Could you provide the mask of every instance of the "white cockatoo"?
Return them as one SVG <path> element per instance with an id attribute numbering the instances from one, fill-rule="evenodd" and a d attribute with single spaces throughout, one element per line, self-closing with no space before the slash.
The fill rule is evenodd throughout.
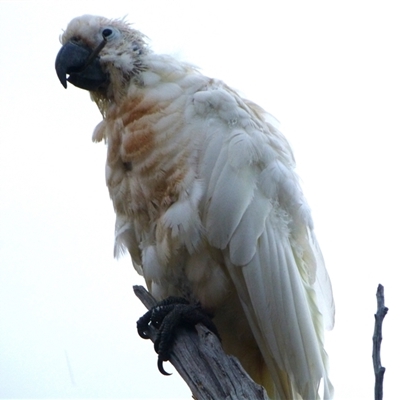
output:
<path id="1" fill-rule="evenodd" d="M 294 170 L 295 164 L 291 149 L 272 118 L 257 105 L 243 98 L 221 81 L 204 76 L 194 67 L 168 56 L 156 54 L 148 47 L 145 36 L 123 20 L 112 20 L 96 16 L 85 15 L 72 20 L 61 37 L 62 47 L 56 59 L 56 68 L 59 79 L 65 87 L 70 83 L 87 90 L 101 111 L 103 119 L 94 130 L 93 140 L 107 142 L 106 181 L 116 214 L 115 255 L 128 250 L 135 268 L 144 278 L 149 290 L 158 301 L 172 295 L 183 297 L 190 302 L 199 302 L 204 310 L 212 314 L 226 352 L 235 355 L 255 381 L 263 385 L 272 399 L 296 398 L 316 399 L 323 380 L 323 399 L 332 398 L 333 390 L 327 374 L 328 361 L 324 346 L 324 329 L 333 328 L 334 305 L 330 281 L 314 233 L 311 215 Z"/>

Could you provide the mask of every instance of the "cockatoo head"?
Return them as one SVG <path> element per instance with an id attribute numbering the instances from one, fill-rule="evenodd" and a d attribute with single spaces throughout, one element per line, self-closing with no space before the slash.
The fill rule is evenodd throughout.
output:
<path id="1" fill-rule="evenodd" d="M 99 95 L 110 97 L 110 86 L 114 90 L 123 84 L 122 80 L 128 80 L 142 69 L 141 57 L 148 52 L 144 35 L 138 31 L 133 29 L 124 20 L 110 20 L 102 17 L 86 15 L 72 19 L 65 32 L 61 36 L 60 40 L 63 45 L 57 56 L 55 65 L 58 78 L 66 89 L 67 81 L 78 87 Z"/>

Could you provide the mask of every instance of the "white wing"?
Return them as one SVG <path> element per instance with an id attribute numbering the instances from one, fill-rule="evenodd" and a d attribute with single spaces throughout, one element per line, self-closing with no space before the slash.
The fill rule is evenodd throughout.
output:
<path id="1" fill-rule="evenodd" d="M 214 82 L 214 86 L 196 94 L 193 103 L 198 116 L 207 119 L 207 134 L 200 156 L 200 175 L 205 181 L 207 192 L 202 208 L 205 216 L 204 223 L 209 243 L 223 251 L 225 262 L 237 290 L 251 328 L 261 350 L 268 368 L 278 382 L 280 378 L 279 370 L 286 371 L 297 392 L 307 399 L 317 398 L 316 389 L 324 378 L 324 398 L 331 398 L 332 388 L 327 378 L 327 359 L 323 346 L 324 317 L 327 327 L 333 324 L 334 308 L 330 283 L 318 245 L 313 235 L 310 212 L 302 193 L 294 169 L 294 161 L 288 142 L 273 125 L 267 122 L 260 109 L 252 103 L 244 101 L 234 92 L 221 84 Z M 284 393 L 285 382 L 281 382 L 280 393 Z"/>

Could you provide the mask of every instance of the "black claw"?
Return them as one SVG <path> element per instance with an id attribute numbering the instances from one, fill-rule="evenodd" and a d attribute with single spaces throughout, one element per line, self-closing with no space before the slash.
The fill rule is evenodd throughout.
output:
<path id="1" fill-rule="evenodd" d="M 157 337 L 154 343 L 155 350 L 158 355 L 158 361 L 157 363 L 159 371 L 164 375 L 172 375 L 164 370 L 163 363 L 169 360 L 175 337 L 177 328 L 182 325 L 188 327 L 193 327 L 198 323 L 202 323 L 220 339 L 219 335 L 216 328 L 209 315 L 201 308 L 200 304 L 192 305 L 185 299 L 177 297 L 169 297 L 159 303 L 140 318 L 137 322 L 137 329 L 140 336 L 145 339 L 149 339 L 147 332 L 149 325 L 153 326 L 158 330 Z"/>
<path id="2" fill-rule="evenodd" d="M 149 337 L 146 332 L 150 323 L 151 319 L 152 311 L 150 310 L 140 318 L 137 322 L 137 328 L 139 336 L 143 338 L 144 339 L 149 339 Z"/>
<path id="3" fill-rule="evenodd" d="M 160 356 L 158 357 L 158 361 L 157 363 L 158 369 L 160 373 L 166 376 L 172 375 L 172 374 L 165 371 L 163 365 L 164 360 L 162 360 Z"/>

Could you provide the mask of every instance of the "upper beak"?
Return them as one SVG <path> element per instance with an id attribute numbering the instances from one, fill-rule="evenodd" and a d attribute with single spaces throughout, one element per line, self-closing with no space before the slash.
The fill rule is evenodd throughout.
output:
<path id="1" fill-rule="evenodd" d="M 88 48 L 69 41 L 61 48 L 56 58 L 55 66 L 58 78 L 63 86 L 67 89 L 67 80 L 74 85 L 80 88 L 91 91 L 100 91 L 106 89 L 109 81 L 108 74 L 104 72 L 101 66 L 99 57 L 91 58 L 92 50 Z M 67 79 L 67 74 L 70 77 Z"/>

